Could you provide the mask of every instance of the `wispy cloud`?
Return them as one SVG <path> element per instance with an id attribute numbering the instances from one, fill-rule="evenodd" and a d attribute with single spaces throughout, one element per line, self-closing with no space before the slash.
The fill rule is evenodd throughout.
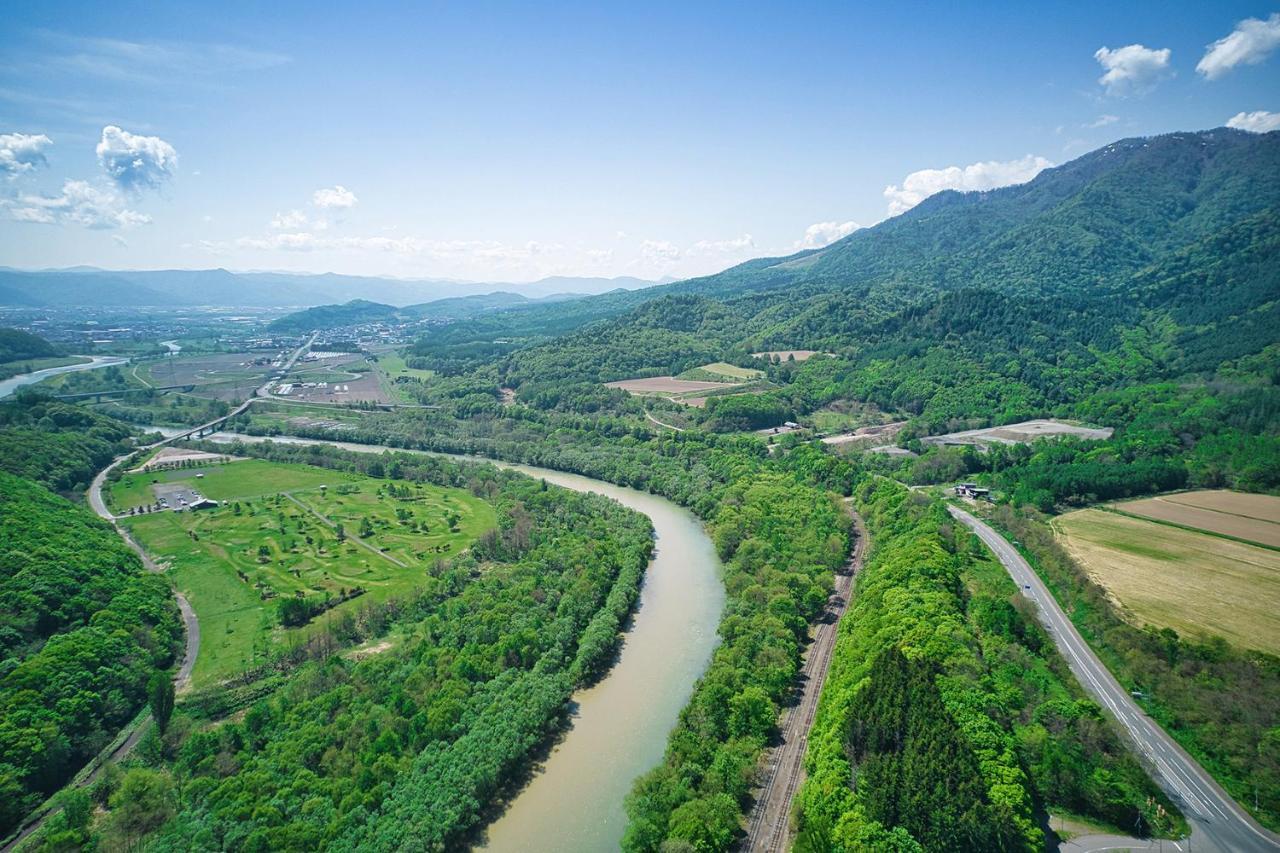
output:
<path id="1" fill-rule="evenodd" d="M 1119 117 L 1114 115 L 1105 114 L 1099 116 L 1093 121 L 1084 126 L 1090 129 L 1095 129 L 1111 125 L 1119 121 Z"/>
<path id="2" fill-rule="evenodd" d="M 131 83 L 168 84 L 200 78 L 215 78 L 231 74 L 264 70 L 290 62 L 290 57 L 276 52 L 257 50 L 234 45 L 193 41 L 132 41 L 120 39 L 81 36 L 41 29 L 35 34 L 41 50 L 41 65 L 47 71 L 58 71 Z"/>
<path id="3" fill-rule="evenodd" d="M 1240 21 L 1231 33 L 1207 46 L 1205 54 L 1197 65 L 1196 70 L 1208 80 L 1216 80 L 1238 66 L 1256 64 L 1261 62 L 1280 46 L 1280 13 L 1275 13 L 1265 20 L 1251 18 Z"/>

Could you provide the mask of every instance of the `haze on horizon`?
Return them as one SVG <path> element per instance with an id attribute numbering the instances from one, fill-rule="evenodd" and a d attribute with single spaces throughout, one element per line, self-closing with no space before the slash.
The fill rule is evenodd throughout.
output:
<path id="1" fill-rule="evenodd" d="M 814 4 L 796 8 L 661 5 L 624 10 L 569 4 L 540 8 L 493 4 L 430 8 L 388 2 L 322 15 L 303 3 L 144 6 L 53 2 L 8 10 L 0 49 L 0 264 L 17 267 L 230 268 L 519 282 L 551 275 L 681 277 L 709 273 L 753 257 L 818 247 L 910 207 L 939 189 L 987 189 L 1018 182 L 1117 138 L 1228 125 L 1260 133 L 1280 128 L 1280 11 L 1259 2 L 1179 3 L 1161 10 L 1096 3 L 1050 8 L 924 4 L 876 10 Z"/>

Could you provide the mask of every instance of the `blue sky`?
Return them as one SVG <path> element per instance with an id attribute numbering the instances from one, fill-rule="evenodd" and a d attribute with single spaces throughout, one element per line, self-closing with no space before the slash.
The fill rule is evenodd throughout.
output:
<path id="1" fill-rule="evenodd" d="M 0 33 L 0 264 L 27 267 L 87 264 L 113 268 L 224 267 L 521 281 L 550 274 L 680 276 L 710 272 L 753 256 L 787 253 L 877 222 L 943 187 L 983 188 L 1021 180 L 1119 137 L 1238 124 L 1261 130 L 1280 121 L 1280 3 L 1110 3 L 863 4 L 561 4 L 99 3 L 19 2 L 8 6 Z"/>

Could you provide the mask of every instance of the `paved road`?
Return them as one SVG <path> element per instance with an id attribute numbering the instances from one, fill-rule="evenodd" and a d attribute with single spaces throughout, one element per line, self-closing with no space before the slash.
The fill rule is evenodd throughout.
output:
<path id="1" fill-rule="evenodd" d="M 828 601 L 824 616 L 814 630 L 814 639 L 805 653 L 799 702 L 787 710 L 780 725 L 781 743 L 770 751 L 762 788 L 749 818 L 748 833 L 741 849 L 771 853 L 789 848 L 791 804 L 804 776 L 803 762 L 809 735 L 837 636 L 838 624 L 850 601 L 853 581 L 861 567 L 865 549 L 864 525 L 855 513 L 856 536 L 853 554 L 844 571 L 836 575 L 835 589 Z"/>
<path id="2" fill-rule="evenodd" d="M 1127 690 L 1120 685 L 1090 649 L 1047 588 L 1015 548 L 992 528 L 959 507 L 947 507 L 953 516 L 972 529 L 995 554 L 1019 587 L 1039 608 L 1040 619 L 1082 686 L 1115 717 L 1135 745 L 1155 780 L 1182 809 L 1192 827 L 1189 847 L 1183 841 L 1181 849 L 1243 853 L 1280 850 L 1280 838 L 1258 825 L 1194 760 L 1138 707 Z M 1079 847 L 1074 849 L 1107 849 Z"/>

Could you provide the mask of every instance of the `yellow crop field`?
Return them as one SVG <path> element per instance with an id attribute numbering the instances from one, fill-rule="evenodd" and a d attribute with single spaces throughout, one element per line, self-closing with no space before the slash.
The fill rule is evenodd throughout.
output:
<path id="1" fill-rule="evenodd" d="M 1280 552 L 1207 534 L 1097 509 L 1087 509 L 1066 514 L 1052 521 L 1055 533 L 1075 560 L 1102 586 L 1132 622 L 1176 629 L 1179 634 L 1201 640 L 1218 635 L 1234 645 L 1280 654 Z"/>
<path id="2" fill-rule="evenodd" d="M 1206 490 L 1173 494 L 1116 504 L 1116 508 L 1128 513 L 1249 541 L 1273 547 L 1280 547 L 1280 497 L 1219 490 Z"/>

